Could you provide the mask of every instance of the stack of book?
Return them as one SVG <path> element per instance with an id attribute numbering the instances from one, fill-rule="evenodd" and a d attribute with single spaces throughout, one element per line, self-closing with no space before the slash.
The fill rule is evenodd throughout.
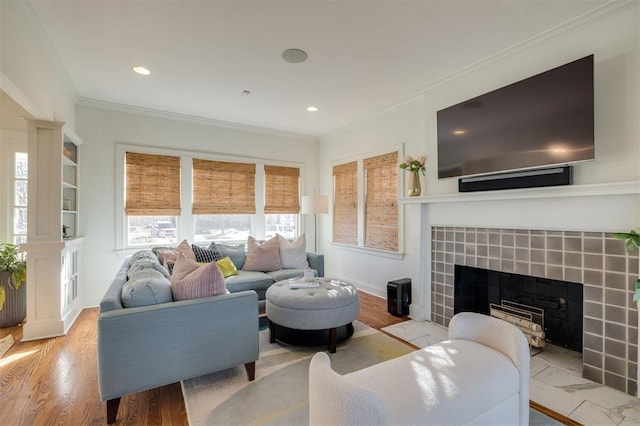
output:
<path id="1" fill-rule="evenodd" d="M 315 280 L 311 281 L 307 281 L 302 277 L 296 277 L 288 280 L 289 282 L 289 287 L 293 289 L 306 288 L 317 288 L 321 285 Z"/>

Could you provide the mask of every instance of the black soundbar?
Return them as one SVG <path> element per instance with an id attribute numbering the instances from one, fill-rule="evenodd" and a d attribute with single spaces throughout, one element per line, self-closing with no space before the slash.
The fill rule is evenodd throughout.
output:
<path id="1" fill-rule="evenodd" d="M 468 192 L 511 189 L 567 185 L 573 184 L 572 166 L 561 166 L 541 169 L 527 170 L 464 178 L 458 179 L 459 187 L 459 192 Z"/>

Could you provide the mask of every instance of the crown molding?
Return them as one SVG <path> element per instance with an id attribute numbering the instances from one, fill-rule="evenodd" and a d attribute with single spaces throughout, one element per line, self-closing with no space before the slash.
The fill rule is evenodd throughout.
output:
<path id="1" fill-rule="evenodd" d="M 418 95 L 383 108 L 373 113 L 330 131 L 320 136 L 321 139 L 341 134 L 400 108 L 419 99 L 423 99 L 425 94 L 434 89 L 478 70 L 493 63 L 518 53 L 533 46 L 538 45 L 562 35 L 577 32 L 625 12 L 640 5 L 640 0 L 612 0 L 602 6 L 541 33 L 464 67 L 437 80 L 425 87 L 416 91 Z"/>
<path id="2" fill-rule="evenodd" d="M 114 111 L 145 116 L 162 119 L 167 119 L 228 129 L 232 130 L 249 132 L 266 135 L 286 138 L 290 138 L 312 142 L 319 142 L 318 137 L 311 135 L 244 124 L 185 114 L 178 113 L 150 108 L 130 105 L 106 101 L 90 98 L 81 97 L 76 104 L 78 106 L 84 106 Z"/>
<path id="3" fill-rule="evenodd" d="M 640 0 L 612 0 L 602 6 L 556 26 L 550 29 L 495 53 L 483 59 L 466 66 L 436 81 L 420 90 L 419 93 L 424 94 L 436 88 L 476 71 L 493 63 L 504 59 L 521 52 L 527 49 L 554 39 L 560 36 L 581 31 L 600 22 L 605 21 L 640 5 Z"/>

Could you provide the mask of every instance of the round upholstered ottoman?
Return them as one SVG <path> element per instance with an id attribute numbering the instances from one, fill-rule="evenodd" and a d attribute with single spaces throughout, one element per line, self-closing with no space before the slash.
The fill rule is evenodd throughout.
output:
<path id="1" fill-rule="evenodd" d="M 317 345 L 319 341 L 329 342 L 329 352 L 335 353 L 337 341 L 346 339 L 352 335 L 353 331 L 352 321 L 356 319 L 359 313 L 359 299 L 357 289 L 352 285 L 341 280 L 321 278 L 315 280 L 320 284 L 317 288 L 290 288 L 290 280 L 279 281 L 270 286 L 266 292 L 266 314 L 269 320 L 270 334 L 270 339 L 272 343 L 277 339 L 284 342 L 305 345 Z"/>

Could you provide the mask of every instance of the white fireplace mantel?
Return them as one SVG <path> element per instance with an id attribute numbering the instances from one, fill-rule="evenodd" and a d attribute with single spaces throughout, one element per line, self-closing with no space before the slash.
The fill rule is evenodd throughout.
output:
<path id="1" fill-rule="evenodd" d="M 516 200 L 575 197 L 587 197 L 640 194 L 640 181 L 597 184 L 559 186 L 552 187 L 489 191 L 430 195 L 418 197 L 406 197 L 397 199 L 399 204 L 422 204 L 466 202 Z"/>
<path id="2" fill-rule="evenodd" d="M 431 234 L 433 226 L 473 227 L 575 231 L 612 232 L 632 229 L 640 226 L 640 181 L 623 182 L 493 191 L 429 195 L 418 197 L 398 198 L 398 204 L 420 207 L 420 263 L 417 282 L 412 289 L 414 296 L 409 315 L 416 320 L 431 320 Z"/>

